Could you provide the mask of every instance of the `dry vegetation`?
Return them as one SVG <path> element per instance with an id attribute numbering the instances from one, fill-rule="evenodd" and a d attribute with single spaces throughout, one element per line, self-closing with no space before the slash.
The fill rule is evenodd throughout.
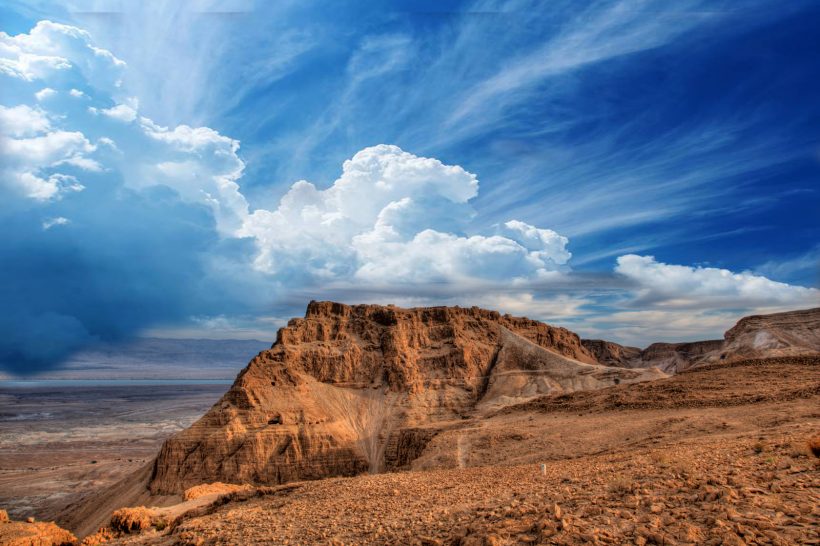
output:
<path id="1" fill-rule="evenodd" d="M 113 530 L 125 533 L 138 532 L 150 528 L 153 522 L 153 512 L 144 506 L 132 508 L 123 508 L 115 511 L 112 515 L 110 524 Z"/>
<path id="2" fill-rule="evenodd" d="M 251 489 L 253 486 L 246 484 L 241 485 L 235 484 L 228 484 L 220 482 L 213 482 L 215 483 L 203 484 L 192 487 L 186 490 L 183 495 L 183 500 L 188 501 L 203 497 L 207 495 L 224 494 Z"/>

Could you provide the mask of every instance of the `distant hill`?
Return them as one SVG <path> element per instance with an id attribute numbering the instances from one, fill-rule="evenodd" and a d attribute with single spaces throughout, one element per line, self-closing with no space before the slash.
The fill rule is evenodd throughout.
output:
<path id="1" fill-rule="evenodd" d="M 820 307 L 772 314 L 747 316 L 739 320 L 736 325 L 726 332 L 723 340 L 711 340 L 680 343 L 654 343 L 643 350 L 603 340 L 583 339 L 582 344 L 596 359 L 599 363 L 618 367 L 635 368 L 656 367 L 667 373 L 677 373 L 693 367 L 720 362 L 729 362 L 746 359 L 814 355 L 820 353 Z"/>

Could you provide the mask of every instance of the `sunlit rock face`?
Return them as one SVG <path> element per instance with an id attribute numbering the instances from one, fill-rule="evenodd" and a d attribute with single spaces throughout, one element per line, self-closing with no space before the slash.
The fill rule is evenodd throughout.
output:
<path id="1" fill-rule="evenodd" d="M 425 443 L 450 423 L 546 394 L 586 390 L 664 377 L 657 369 L 628 369 L 600 365 L 575 333 L 525 318 L 513 317 L 478 308 L 440 307 L 404 309 L 391 306 L 363 305 L 350 306 L 331 302 L 310 302 L 304 318 L 293 319 L 279 331 L 274 345 L 253 359 L 224 396 L 202 419 L 164 444 L 156 461 L 150 484 L 152 493 L 174 493 L 205 482 L 275 484 L 289 481 L 374 472 L 406 466 L 424 450 Z"/>

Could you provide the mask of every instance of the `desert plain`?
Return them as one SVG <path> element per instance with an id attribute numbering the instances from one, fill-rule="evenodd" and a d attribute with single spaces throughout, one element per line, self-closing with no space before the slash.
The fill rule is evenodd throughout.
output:
<path id="1" fill-rule="evenodd" d="M 190 425 L 220 397 L 226 386 L 218 384 L 179 385 L 77 386 L 66 387 L 54 381 L 50 387 L 0 387 L 0 504 L 14 519 L 56 519 L 62 509 L 76 498 L 128 475 L 152 458 L 164 439 Z"/>

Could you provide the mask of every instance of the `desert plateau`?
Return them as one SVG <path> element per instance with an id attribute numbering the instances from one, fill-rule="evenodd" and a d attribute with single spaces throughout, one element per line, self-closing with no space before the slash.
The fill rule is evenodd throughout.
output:
<path id="1" fill-rule="evenodd" d="M 5 544 L 483 544 L 811 544 L 820 541 L 820 309 L 742 318 L 720 341 L 653 345 L 642 351 L 603 341 L 582 339 L 567 329 L 478 308 L 440 307 L 422 308 L 311 302 L 305 314 L 280 330 L 272 347 L 256 355 L 217 402 L 219 386 L 175 388 L 174 407 L 162 402 L 164 390 L 155 390 L 129 415 L 114 414 L 119 429 L 133 436 L 94 434 L 96 441 L 78 444 L 21 426 L 5 444 L 4 501 L 13 521 L 0 524 L 0 541 Z M 72 471 L 56 481 L 53 468 L 30 468 L 34 461 L 49 463 Z M 36 505 L 37 517 L 23 521 L 24 502 Z M 70 445 L 74 464 L 58 453 Z M 147 430 L 132 422 L 139 413 Z"/>

